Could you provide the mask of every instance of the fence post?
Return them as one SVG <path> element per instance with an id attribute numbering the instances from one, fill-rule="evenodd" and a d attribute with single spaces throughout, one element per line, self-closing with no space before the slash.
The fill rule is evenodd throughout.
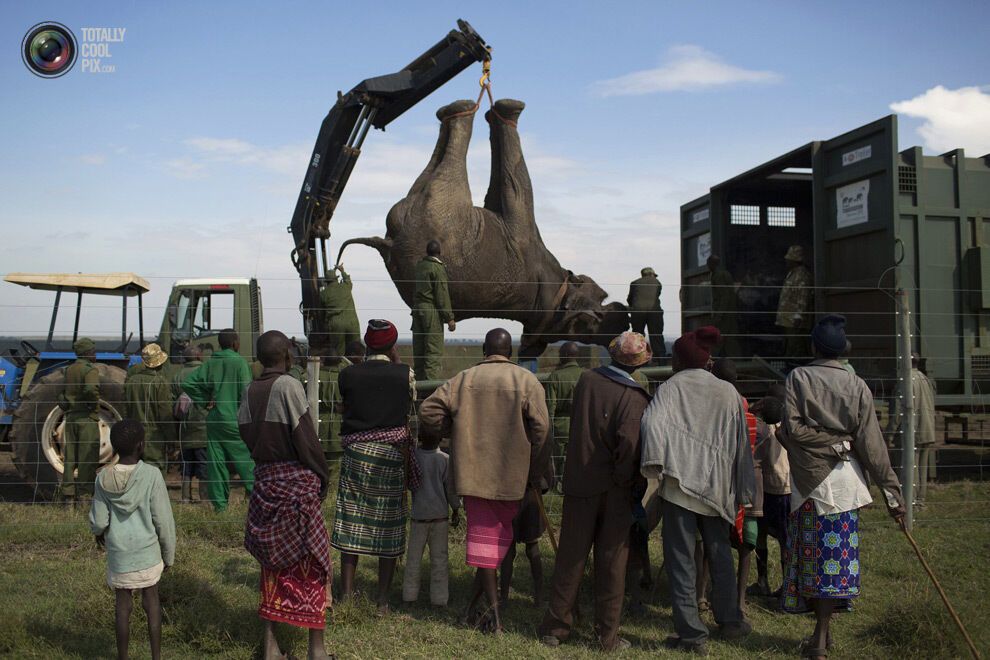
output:
<path id="1" fill-rule="evenodd" d="M 321 360 L 319 356 L 309 356 L 307 362 L 307 397 L 309 404 L 310 414 L 318 434 L 320 429 L 319 420 L 319 376 Z M 325 439 L 320 438 L 321 441 Z"/>
<path id="2" fill-rule="evenodd" d="M 897 367 L 898 379 L 900 383 L 901 409 L 902 418 L 900 427 L 902 435 L 901 441 L 902 453 L 902 491 L 906 510 L 905 523 L 908 530 L 913 529 L 913 501 L 915 458 L 915 446 L 914 409 L 912 379 L 911 336 L 910 314 L 908 292 L 901 287 L 896 294 L 898 310 L 899 337 Z"/>

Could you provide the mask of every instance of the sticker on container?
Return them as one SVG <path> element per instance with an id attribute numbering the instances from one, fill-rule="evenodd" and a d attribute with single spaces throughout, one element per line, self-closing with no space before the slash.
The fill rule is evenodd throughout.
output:
<path id="1" fill-rule="evenodd" d="M 711 255 L 711 233 L 706 233 L 699 236 L 697 240 L 697 264 L 699 267 L 707 262 L 707 260 Z"/>
<path id="2" fill-rule="evenodd" d="M 869 179 L 842 186 L 836 190 L 836 228 L 842 228 L 862 224 L 868 222 L 868 211 Z"/>
<path id="3" fill-rule="evenodd" d="M 844 167 L 871 158 L 872 154 L 872 145 L 866 145 L 866 146 L 847 152 L 842 155 L 842 166 Z"/>
<path id="4" fill-rule="evenodd" d="M 708 220 L 710 216 L 709 208 L 707 207 L 703 209 L 696 212 L 692 215 L 692 222 L 697 223 L 703 221 Z"/>

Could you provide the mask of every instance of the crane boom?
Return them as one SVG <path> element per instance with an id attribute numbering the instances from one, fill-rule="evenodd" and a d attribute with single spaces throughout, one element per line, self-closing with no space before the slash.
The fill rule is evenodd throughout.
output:
<path id="1" fill-rule="evenodd" d="M 364 80 L 344 95 L 338 92 L 337 101 L 323 120 L 288 230 L 293 234 L 294 246 L 291 256 L 301 280 L 302 292 L 302 311 L 311 354 L 320 355 L 325 353 L 328 337 L 323 318 L 319 311 L 320 282 L 329 274 L 326 240 L 330 237 L 329 224 L 353 168 L 361 152 L 361 146 L 371 126 L 381 129 L 472 64 L 490 59 L 491 49 L 466 21 L 457 20 L 458 29 L 451 31 L 441 40 L 398 72 Z"/>

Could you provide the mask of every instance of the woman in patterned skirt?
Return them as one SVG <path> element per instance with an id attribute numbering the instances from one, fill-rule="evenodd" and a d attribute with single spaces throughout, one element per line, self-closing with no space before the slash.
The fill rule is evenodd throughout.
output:
<path id="1" fill-rule="evenodd" d="M 817 358 L 807 366 L 794 369 L 787 378 L 784 418 L 778 438 L 788 453 L 792 484 L 792 508 L 789 519 L 787 562 L 782 600 L 784 610 L 793 613 L 813 611 L 816 616 L 815 633 L 802 644 L 802 657 L 826 658 L 832 643 L 829 629 L 832 612 L 849 610 L 851 599 L 860 596 L 859 509 L 873 502 L 863 473 L 864 467 L 881 488 L 890 514 L 897 520 L 904 515 L 900 485 L 892 469 L 875 412 L 873 397 L 864 381 L 844 368 L 837 359 L 848 350 L 844 317 L 829 314 L 816 325 L 811 336 Z"/>
<path id="2" fill-rule="evenodd" d="M 359 555 L 379 558 L 377 605 L 382 613 L 388 609 L 388 595 L 397 560 L 405 551 L 407 509 L 404 493 L 407 486 L 414 491 L 419 482 L 408 429 L 408 415 L 415 388 L 411 368 L 400 363 L 394 347 L 397 337 L 396 327 L 386 320 L 371 320 L 365 335 L 368 356 L 365 361 L 342 370 L 339 377 L 339 387 L 342 403 L 341 440 L 344 451 L 341 467 L 331 545 L 341 552 L 341 589 L 344 600 L 352 595 Z"/>

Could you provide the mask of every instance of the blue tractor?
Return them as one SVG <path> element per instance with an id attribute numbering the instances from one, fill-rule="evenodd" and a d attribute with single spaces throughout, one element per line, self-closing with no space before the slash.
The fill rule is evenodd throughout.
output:
<path id="1" fill-rule="evenodd" d="M 38 497 L 49 497 L 58 486 L 63 468 L 63 412 L 57 403 L 63 388 L 65 368 L 77 358 L 70 346 L 79 336 L 79 322 L 83 295 L 115 296 L 121 299 L 122 320 L 120 340 L 96 337 L 97 345 L 96 365 L 101 377 L 100 427 L 101 431 L 101 462 L 108 461 L 112 453 L 109 443 L 109 426 L 121 417 L 126 369 L 140 360 L 139 350 L 144 344 L 142 295 L 150 289 L 147 281 L 131 273 L 91 274 L 42 274 L 10 273 L 4 281 L 33 289 L 55 292 L 55 300 L 47 338 L 42 349 L 24 339 L 18 347 L 6 350 L 0 357 L 0 439 L 9 441 L 16 467 L 21 477 L 34 487 Z M 75 297 L 75 317 L 72 336 L 59 343 L 53 335 L 63 295 Z M 136 344 L 131 344 L 132 336 L 127 333 L 127 301 L 135 296 L 138 302 L 139 338 Z"/>

